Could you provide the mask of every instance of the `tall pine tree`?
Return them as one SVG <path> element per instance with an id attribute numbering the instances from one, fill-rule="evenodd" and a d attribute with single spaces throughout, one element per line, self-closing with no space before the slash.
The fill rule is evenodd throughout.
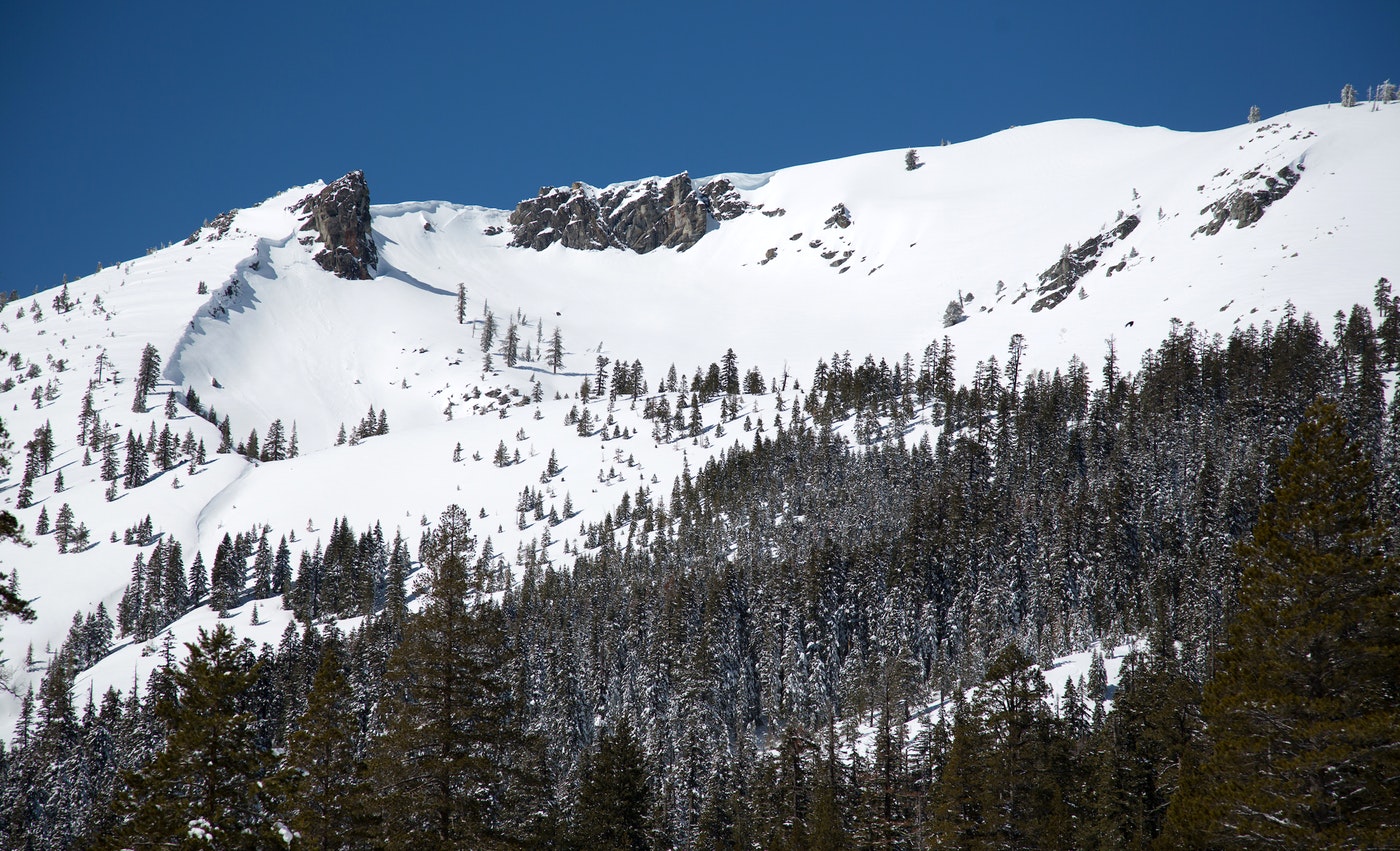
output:
<path id="1" fill-rule="evenodd" d="M 1400 847 L 1400 810 L 1394 788 L 1400 773 L 1400 606 L 1400 561 L 1384 547 L 1388 529 L 1367 510 L 1374 472 L 1360 447 L 1348 438 L 1347 425 L 1334 405 L 1318 400 L 1311 405 L 1280 467 L 1273 501 L 1263 507 L 1251 541 L 1239 549 L 1244 568 L 1239 592 L 1240 608 L 1203 699 L 1206 751 L 1200 767 L 1187 775 L 1169 811 L 1166 838 L 1183 847 L 1279 848 Z"/>
<path id="2" fill-rule="evenodd" d="M 118 829 L 94 842 L 99 849 L 206 848 L 262 850 L 289 846 L 292 835 L 281 819 L 274 755 L 258 735 L 248 693 L 259 677 L 250 642 L 239 643 L 232 632 L 220 624 L 212 633 L 201 630 L 198 642 L 187 645 L 191 654 L 183 668 L 170 671 L 174 692 L 161 698 L 155 710 L 170 731 L 164 749 L 148 766 L 124 777 L 126 789 L 115 801 Z"/>

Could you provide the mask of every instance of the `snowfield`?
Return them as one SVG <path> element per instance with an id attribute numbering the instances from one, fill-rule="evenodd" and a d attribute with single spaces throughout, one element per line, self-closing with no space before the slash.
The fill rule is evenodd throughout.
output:
<path id="1" fill-rule="evenodd" d="M 324 184 L 291 188 L 233 216 L 230 224 L 68 284 L 73 310 L 55 309 L 56 288 L 14 301 L 0 312 L 0 378 L 15 382 L 0 395 L 0 414 L 15 446 L 0 505 L 18 516 L 34 546 L 0 545 L 0 563 L 40 615 L 35 623 L 3 622 L 7 693 L 0 696 L 0 735 L 9 737 L 25 690 L 37 684 L 73 620 L 103 602 L 113 617 L 140 547 L 122 544 L 122 532 L 150 515 L 155 530 L 182 543 L 187 566 L 199 551 L 210 565 L 222 536 L 267 527 L 273 544 L 288 535 L 294 564 L 344 516 L 359 534 L 377 523 L 415 550 L 420 533 L 450 503 L 460 504 L 507 565 L 549 525 L 515 511 L 522 488 L 538 488 L 561 514 L 566 495 L 577 513 L 550 530 L 549 560 L 568 565 L 580 531 L 643 486 L 667 497 L 679 471 L 752 436 L 743 423 L 772 428 L 778 395 L 745 395 L 741 414 L 718 429 L 719 400 L 703 408 L 704 436 L 659 443 L 631 397 L 589 402 L 591 414 L 631 436 L 581 435 L 565 420 L 599 358 L 641 363 L 653 391 L 673 365 L 683 380 L 734 349 L 742 372 L 756 366 L 787 405 L 806 389 L 818 360 L 843 352 L 896 362 L 946 335 L 955 345 L 962 381 L 988 356 L 1004 361 L 1011 335 L 1024 335 L 1023 367 L 1054 370 L 1078 356 L 1095 375 L 1110 339 L 1127 370 L 1179 320 L 1212 335 L 1274 320 L 1289 303 L 1323 323 L 1355 302 L 1370 306 L 1378 278 L 1400 279 L 1400 169 L 1400 104 L 1352 109 L 1318 106 L 1215 132 L 1187 133 L 1077 119 L 1019 127 L 963 144 L 916 149 L 921 167 L 906 171 L 903 148 L 754 175 L 728 175 L 752 210 L 712 229 L 685 253 L 509 249 L 508 211 L 438 202 L 380 204 L 371 208 L 380 261 L 373 281 L 345 281 L 319 268 L 293 206 Z M 97 457 L 86 467 L 77 429 L 82 399 L 90 387 L 98 414 L 119 435 L 190 431 L 209 453 L 191 476 L 187 461 L 108 501 Z M 216 452 L 219 429 L 182 407 L 167 421 L 164 397 L 190 389 L 230 421 L 235 444 L 279 419 L 298 439 L 299 457 L 267 464 Z M 1039 276 L 1071 249 L 1134 215 L 1141 220 L 1056 307 L 1033 312 Z M 1202 234 L 1210 205 L 1287 167 L 1302 177 L 1251 226 Z M 109 655 L 77 679 L 79 691 L 129 690 L 160 663 L 164 632 L 144 643 L 119 638 Z M 488 307 L 501 330 L 514 317 L 534 359 L 485 371 L 478 333 Z M 277 643 L 292 616 L 274 596 L 231 611 L 227 622 L 257 643 Z M 47 421 L 57 441 L 52 466 L 34 482 L 34 506 L 16 509 L 25 442 Z M 52 519 L 65 502 L 92 533 L 87 550 L 61 555 L 52 535 L 33 534 L 41 510 Z M 162 377 L 143 414 L 132 412 L 134 375 L 147 343 L 163 357 Z M 370 410 L 385 412 L 390 433 L 336 446 L 339 428 L 354 429 Z M 169 627 L 177 647 L 219 619 L 202 606 Z M 564 368 L 555 375 L 538 352 L 558 327 L 565 342 Z M 1055 688 L 1087 666 L 1086 654 L 1046 674 Z M 968 320 L 945 329 L 944 310 L 961 296 Z M 853 220 L 846 229 L 824 224 L 843 203 Z M 547 484 L 540 479 L 552 451 L 563 470 Z M 466 286 L 466 323 L 456 321 L 458 285 Z M 499 445 L 520 463 L 492 464 Z"/>

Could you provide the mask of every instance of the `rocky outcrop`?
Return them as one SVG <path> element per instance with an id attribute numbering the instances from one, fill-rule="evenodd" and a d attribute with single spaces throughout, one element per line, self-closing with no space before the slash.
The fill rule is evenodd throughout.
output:
<path id="1" fill-rule="evenodd" d="M 844 203 L 838 203 L 832 207 L 832 215 L 824 222 L 825 228 L 838 227 L 844 229 L 850 227 L 853 223 L 853 218 L 851 213 Z"/>
<path id="2" fill-rule="evenodd" d="M 325 269 L 345 279 L 369 280 L 379 260 L 371 229 L 369 190 L 362 171 L 356 170 L 333 182 L 320 192 L 304 199 L 295 208 L 308 217 L 301 229 L 314 232 L 324 248 L 313 258 Z"/>
<path id="3" fill-rule="evenodd" d="M 639 253 L 645 253 L 660 247 L 687 249 L 703 236 L 707 228 L 707 207 L 691 183 L 688 174 L 682 173 L 659 187 L 656 180 L 603 193 L 598 198 L 603 221 L 617 243 Z"/>
<path id="4" fill-rule="evenodd" d="M 708 203 L 710 214 L 715 220 L 722 222 L 734 219 L 746 212 L 751 207 L 740 195 L 737 189 L 729 179 L 720 177 L 703 186 L 702 196 Z"/>
<path id="5" fill-rule="evenodd" d="M 1242 175 L 1230 193 L 1202 209 L 1200 213 L 1210 215 L 1211 219 L 1198 228 L 1195 232 L 1210 235 L 1218 233 L 1228 220 L 1236 222 L 1237 228 L 1244 228 L 1258 221 L 1263 215 L 1268 206 L 1287 195 L 1300 180 L 1303 166 L 1300 161 L 1296 169 L 1286 166 L 1279 170 L 1275 176 L 1264 175 L 1260 181 L 1262 167 Z"/>
<path id="6" fill-rule="evenodd" d="M 228 232 L 236 215 L 239 211 L 235 209 L 221 214 L 212 221 L 206 221 L 202 227 L 194 232 L 184 241 L 184 245 L 191 245 L 197 242 L 202 234 L 209 231 L 203 238 L 207 241 L 215 241 L 223 238 Z"/>
<path id="7" fill-rule="evenodd" d="M 1100 257 L 1115 244 L 1129 235 L 1141 223 L 1137 215 L 1130 215 L 1122 219 L 1114 228 L 1088 239 L 1077 248 L 1071 250 L 1068 245 L 1058 261 L 1038 276 L 1040 283 L 1037 293 L 1040 297 L 1031 305 L 1032 312 L 1053 308 L 1070 295 L 1081 278 L 1095 268 Z"/>
<path id="8" fill-rule="evenodd" d="M 695 244 L 706 233 L 711 218 L 722 222 L 740 215 L 749 208 L 730 181 L 722 178 L 698 188 L 686 172 L 664 181 L 653 179 L 614 187 L 599 191 L 578 182 L 569 187 L 543 187 L 535 198 L 521 201 L 508 219 L 513 234 L 510 245 L 541 250 L 557 243 L 572 249 L 599 250 L 614 247 L 644 253 L 663 247 L 684 251 Z"/>

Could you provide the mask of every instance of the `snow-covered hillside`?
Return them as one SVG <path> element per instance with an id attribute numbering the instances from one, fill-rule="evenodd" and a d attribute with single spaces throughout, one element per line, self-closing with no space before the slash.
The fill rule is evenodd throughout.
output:
<path id="1" fill-rule="evenodd" d="M 122 543 L 123 531 L 150 515 L 154 528 L 211 563 L 223 535 L 268 527 L 273 539 L 294 535 L 292 556 L 324 539 L 337 518 L 410 541 L 448 504 L 461 504 L 508 564 L 522 545 L 541 542 L 547 523 L 515 509 L 523 488 L 538 488 L 561 516 L 566 497 L 578 514 L 550 530 L 549 559 L 566 564 L 581 522 L 594 522 L 640 486 L 668 489 L 675 475 L 748 435 L 743 422 L 771 426 L 779 399 L 791 403 L 819 360 L 840 351 L 897 361 L 949 336 L 964 380 L 980 358 L 1004 358 L 1012 335 L 1025 338 L 1024 367 L 1055 369 L 1075 356 L 1094 365 L 1112 338 L 1122 363 L 1130 365 L 1178 319 L 1212 334 L 1271 320 L 1289 303 L 1324 320 L 1354 303 L 1369 304 L 1378 278 L 1400 276 L 1400 173 L 1389 164 L 1400 147 L 1400 104 L 1375 110 L 1316 107 L 1206 134 L 1075 120 L 1020 127 L 964 144 L 917 149 L 914 170 L 901 149 L 755 175 L 727 175 L 748 211 L 719 222 L 685 252 L 511 248 L 508 212 L 439 202 L 380 204 L 371 209 L 379 260 L 373 280 L 345 281 L 317 265 L 296 205 L 322 184 L 287 190 L 171 246 L 68 284 L 72 309 L 59 310 L 52 290 L 12 302 L 0 314 L 2 417 L 18 449 L 48 422 L 56 444 L 50 468 L 33 482 L 33 506 L 17 509 L 23 451 L 0 486 L 0 505 L 19 516 L 35 546 L 0 548 L 0 561 L 40 615 L 33 624 L 3 623 L 4 653 L 17 694 L 36 682 L 73 621 L 102 603 L 114 613 L 140 547 Z M 565 421 L 600 359 L 641 364 L 653 390 L 673 365 L 683 380 L 729 350 L 784 392 L 745 396 L 742 412 L 719 430 L 719 401 L 705 407 L 703 437 L 658 442 L 631 397 L 591 402 L 591 417 L 613 423 L 586 436 Z M 207 446 L 207 464 L 182 464 L 110 499 L 98 456 L 85 466 L 78 418 L 88 389 L 100 418 L 121 437 L 170 430 Z M 299 440 L 299 457 L 264 464 L 217 452 L 219 429 L 182 406 L 167 420 L 164 399 L 190 390 L 230 422 L 234 443 L 278 420 Z M 113 652 L 79 678 L 79 689 L 129 688 L 159 663 L 159 636 L 141 644 L 121 638 Z M 513 317 L 534 358 L 484 371 L 479 334 L 488 309 L 502 331 Z M 228 618 L 244 634 L 275 645 L 291 617 L 274 598 L 248 603 Z M 61 554 L 53 536 L 33 534 L 41 511 L 52 520 L 65 502 L 92 534 L 87 550 Z M 131 410 L 138 362 L 149 343 L 163 358 L 163 372 L 144 413 Z M 371 411 L 385 412 L 389 433 L 336 446 L 340 426 L 352 430 Z M 171 627 L 180 642 L 219 617 L 205 606 Z M 566 345 L 557 375 L 539 354 L 557 327 Z M 0 695 L 0 734 L 9 735 L 19 701 Z M 1080 277 L 1055 273 L 1068 245 L 1073 266 L 1095 265 Z M 945 329 L 944 312 L 960 297 L 967 320 Z M 563 471 L 541 482 L 552 451 Z M 466 290 L 465 323 L 457 321 L 459 285 Z M 502 444 L 511 464 L 492 463 Z"/>

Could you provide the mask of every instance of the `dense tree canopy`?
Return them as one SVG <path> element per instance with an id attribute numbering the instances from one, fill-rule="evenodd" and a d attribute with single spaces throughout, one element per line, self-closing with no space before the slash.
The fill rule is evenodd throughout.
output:
<path id="1" fill-rule="evenodd" d="M 117 620 L 124 634 L 143 640 L 201 601 L 231 609 L 256 595 L 281 593 L 297 619 L 276 648 L 225 647 L 207 635 L 182 670 L 173 650 L 146 694 L 94 696 L 86 711 L 63 709 L 77 660 L 98 658 L 113 638 L 78 622 L 43 691 L 28 701 L 0 775 L 0 832 L 6 844 L 56 848 L 83 831 L 138 840 L 135 824 L 165 835 L 196 818 L 262 833 L 281 820 L 310 847 L 1097 848 L 1394 845 L 1395 803 L 1382 794 L 1396 772 L 1396 531 L 1383 523 L 1400 503 L 1400 403 L 1384 404 L 1390 300 L 1376 328 L 1362 308 L 1339 317 L 1330 341 L 1314 319 L 1285 311 L 1276 323 L 1211 338 L 1180 324 L 1134 369 L 1110 345 L 1098 370 L 1076 359 L 1054 373 L 1027 369 L 1018 340 L 959 387 L 947 338 L 898 363 L 835 353 L 802 389 L 775 381 L 772 411 L 744 431 L 736 390 L 769 392 L 727 352 L 689 381 L 673 368 L 650 396 L 639 364 L 601 364 L 587 391 L 636 395 L 658 442 L 737 436 L 734 446 L 668 482 L 640 482 L 566 548 L 548 544 L 574 512 L 566 492 L 559 513 L 536 488 L 521 493 L 518 523 L 540 536 L 513 554 L 497 552 L 460 507 L 450 506 L 411 551 L 405 541 L 340 520 L 293 563 L 280 529 L 229 530 L 209 577 L 197 552 L 184 583 L 179 552 L 140 521 L 127 534 L 145 545 Z M 184 754 L 201 753 L 216 728 L 245 755 L 217 754 L 223 785 L 206 787 L 238 807 L 193 809 L 201 775 Z M 1097 646 L 1089 668 L 1050 699 L 1054 657 Z M 1103 658 L 1128 639 L 1135 649 L 1124 659 Z M 122 792 L 109 809 L 102 789 Z"/>

